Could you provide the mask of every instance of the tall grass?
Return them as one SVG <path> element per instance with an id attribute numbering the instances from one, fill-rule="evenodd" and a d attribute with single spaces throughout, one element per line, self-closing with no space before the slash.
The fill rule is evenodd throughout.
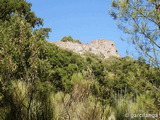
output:
<path id="1" fill-rule="evenodd" d="M 78 73 L 73 75 L 71 80 L 72 84 L 72 90 L 70 93 L 56 92 L 58 93 L 51 92 L 44 97 L 43 98 L 39 92 L 32 92 L 30 85 L 25 82 L 19 81 L 12 81 L 10 95 L 6 102 L 7 104 L 9 101 L 9 104 L 0 107 L 0 119 L 5 120 L 130 120 L 132 116 L 126 117 L 125 114 L 128 113 L 129 115 L 136 114 L 144 114 L 142 113 L 150 114 L 154 114 L 158 113 L 158 109 L 155 103 L 155 99 L 149 95 L 151 93 L 144 93 L 135 97 L 131 95 L 124 95 L 120 94 L 116 95 L 113 95 L 113 99 L 112 104 L 104 104 L 95 96 L 91 94 L 90 86 L 92 81 L 86 81 L 83 75 Z M 147 118 L 142 118 L 134 118 L 137 120 L 147 120 Z"/>
<path id="2" fill-rule="evenodd" d="M 136 117 L 134 118 L 134 115 L 143 114 L 157 114 L 158 116 L 158 110 L 154 102 L 155 102 L 155 99 L 150 97 L 150 96 L 144 93 L 144 94 L 139 95 L 133 98 L 134 97 L 125 96 L 119 95 L 115 95 L 115 102 L 114 100 L 115 104 L 114 106 L 115 110 L 115 114 L 116 112 L 115 116 L 117 120 L 123 119 L 124 120 L 130 120 L 132 118 L 136 119 L 137 120 L 147 120 L 150 118 L 140 117 Z M 127 117 L 126 115 L 127 113 Z"/>

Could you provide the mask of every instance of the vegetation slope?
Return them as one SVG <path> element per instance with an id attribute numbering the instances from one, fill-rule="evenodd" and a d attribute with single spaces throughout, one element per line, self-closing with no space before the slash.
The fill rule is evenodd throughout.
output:
<path id="1" fill-rule="evenodd" d="M 124 120 L 129 120 L 135 116 L 126 117 L 125 113 L 134 114 L 153 114 L 152 118 L 156 117 L 159 111 L 160 97 L 159 92 L 160 78 L 158 69 L 149 65 L 139 60 L 135 60 L 127 56 L 119 58 L 113 57 L 105 60 L 98 56 L 88 53 L 83 56 L 66 50 L 62 50 L 53 44 L 49 43 L 46 39 L 50 30 L 49 28 L 40 28 L 36 29 L 38 24 L 40 26 L 42 21 L 33 14 L 30 10 L 31 5 L 22 0 L 17 1 L 11 0 L 10 1 L 2 0 L 2 4 L 8 6 L 4 13 L 3 7 L 0 7 L 1 13 L 2 13 L 0 21 L 0 119 L 3 120 L 72 120 L 76 119 L 81 120 L 105 120 L 109 119 Z M 144 117 L 145 118 L 135 118 L 136 120 L 141 119 L 148 119 Z"/>

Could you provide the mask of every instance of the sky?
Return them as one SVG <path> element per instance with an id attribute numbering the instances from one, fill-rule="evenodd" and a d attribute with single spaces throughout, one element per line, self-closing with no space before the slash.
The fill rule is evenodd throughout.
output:
<path id="1" fill-rule="evenodd" d="M 27 0 L 27 2 L 32 3 L 32 11 L 34 11 L 37 17 L 43 18 L 44 20 L 44 26 L 42 27 L 52 28 L 52 32 L 48 35 L 50 36 L 48 40 L 49 41 L 56 42 L 54 41 L 60 40 L 65 36 L 71 36 L 75 39 L 79 39 L 84 43 L 88 43 L 92 40 L 100 39 L 101 38 L 113 41 L 116 45 L 117 48 L 119 52 L 122 57 L 127 55 L 126 50 L 132 50 L 127 42 L 123 41 L 119 38 L 124 35 L 118 28 L 115 20 L 110 16 L 108 12 L 111 7 L 111 0 L 44 0 Z"/>

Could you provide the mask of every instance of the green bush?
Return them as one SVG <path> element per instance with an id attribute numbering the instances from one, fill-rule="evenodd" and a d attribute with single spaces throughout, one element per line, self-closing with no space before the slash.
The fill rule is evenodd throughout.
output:
<path id="1" fill-rule="evenodd" d="M 62 42 L 66 42 L 69 41 L 70 42 L 82 44 L 82 42 L 78 39 L 74 39 L 70 36 L 67 37 L 68 36 L 63 37 L 61 40 Z"/>

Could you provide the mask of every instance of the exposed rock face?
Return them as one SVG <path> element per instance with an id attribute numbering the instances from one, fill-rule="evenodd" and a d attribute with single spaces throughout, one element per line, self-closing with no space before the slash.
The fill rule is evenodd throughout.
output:
<path id="1" fill-rule="evenodd" d="M 111 56 L 115 56 L 120 57 L 120 56 L 117 49 L 116 48 L 114 42 L 108 40 L 102 39 L 96 39 L 98 40 L 91 41 L 89 44 L 87 43 L 82 44 L 70 42 L 64 42 L 58 41 L 53 43 L 63 49 L 67 49 L 77 53 L 82 54 L 86 52 L 88 52 L 92 53 L 96 55 L 100 55 L 101 56 L 105 59 L 109 58 Z"/>

